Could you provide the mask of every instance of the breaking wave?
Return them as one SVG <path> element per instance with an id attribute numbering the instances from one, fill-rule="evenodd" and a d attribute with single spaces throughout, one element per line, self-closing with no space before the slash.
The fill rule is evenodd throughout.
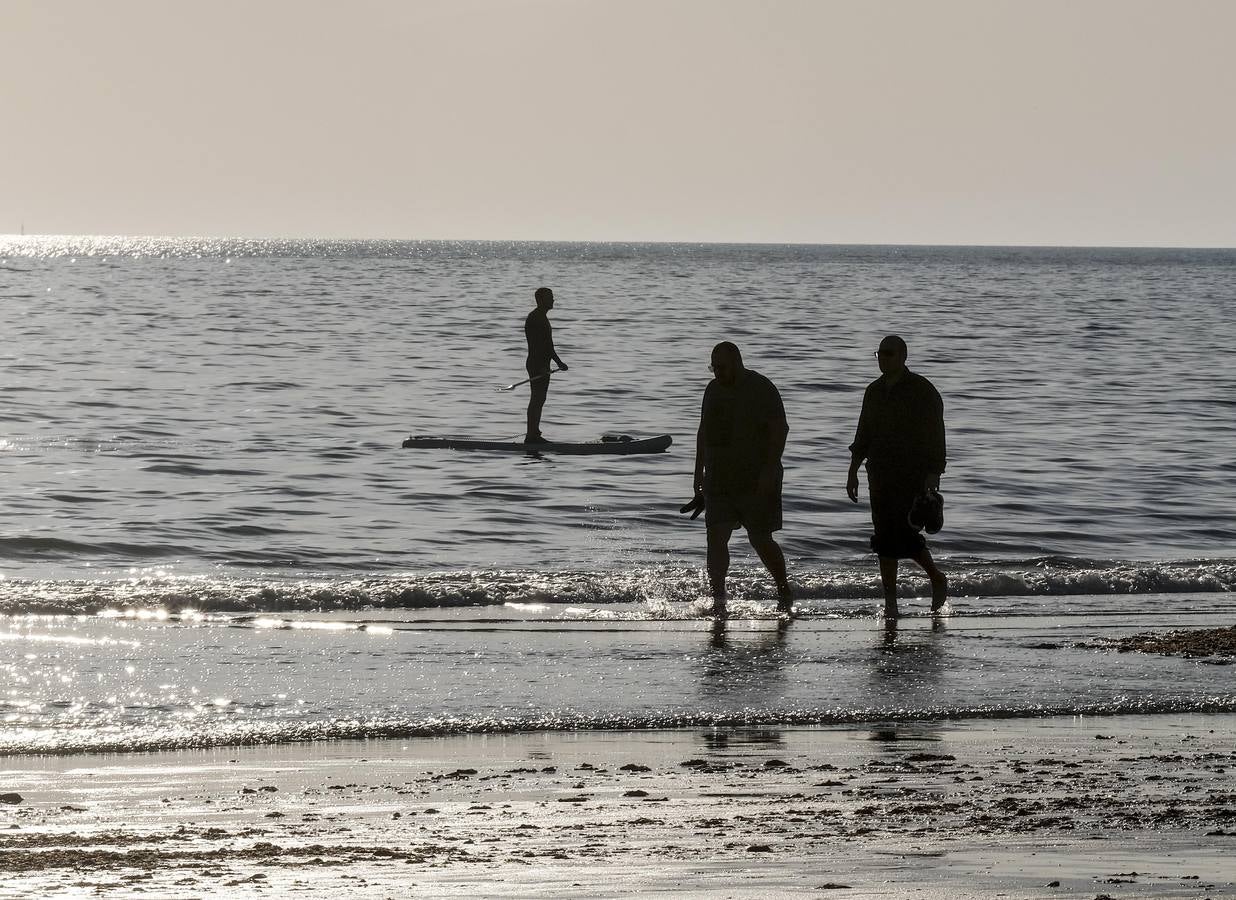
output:
<path id="1" fill-rule="evenodd" d="M 325 576 L 249 578 L 205 576 L 138 575 L 130 578 L 62 580 L 0 580 L 0 614 L 94 614 L 131 609 L 191 610 L 201 612 L 269 612 L 421 609 L 534 603 L 594 606 L 690 602 L 707 595 L 707 583 L 699 569 L 646 568 L 615 572 L 456 571 L 344 577 Z M 1236 560 L 1222 559 L 1151 562 L 1079 560 L 1053 557 L 1014 562 L 973 561 L 948 565 L 951 597 L 987 602 L 1004 598 L 1066 597 L 1153 594 L 1220 594 L 1236 591 Z M 826 569 L 791 572 L 798 602 L 819 613 L 845 614 L 847 600 L 859 602 L 862 610 L 882 595 L 878 574 L 870 564 L 840 564 Z M 729 581 L 730 593 L 737 599 L 764 599 L 771 595 L 767 577 L 760 569 L 734 570 Z M 902 578 L 901 591 L 907 597 L 929 593 L 924 578 L 910 576 Z M 968 606 L 981 609 L 988 605 L 979 601 Z"/>

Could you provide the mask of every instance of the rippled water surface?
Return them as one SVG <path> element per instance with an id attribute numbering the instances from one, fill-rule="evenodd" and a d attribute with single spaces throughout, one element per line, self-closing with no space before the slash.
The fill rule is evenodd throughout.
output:
<path id="1" fill-rule="evenodd" d="M 1053 555 L 1146 559 L 1229 555 L 1236 495 L 1236 367 L 1227 361 L 1236 339 L 1236 253 L 1223 251 L 1029 250 L 743 246 L 105 241 L 8 238 L 0 248 L 6 326 L 3 561 L 8 575 L 159 564 L 180 573 L 243 568 L 340 571 L 538 565 L 553 568 L 616 568 L 697 553 L 700 534 L 675 514 L 689 491 L 694 432 L 712 344 L 732 338 L 783 393 L 789 417 L 786 546 L 800 564 L 857 556 L 865 550 L 866 510 L 852 508 L 841 489 L 862 388 L 877 374 L 870 351 L 886 331 L 908 337 L 912 367 L 932 378 L 946 399 L 950 446 L 948 528 L 936 543 L 943 553 L 1022 558 Z M 609 430 L 676 437 L 669 454 L 639 458 L 532 458 L 398 449 L 408 434 L 520 435 L 526 394 L 494 390 L 523 376 L 522 321 L 540 284 L 556 288 L 556 342 L 572 370 L 554 380 L 544 430 L 555 438 L 592 439 Z"/>
<path id="2" fill-rule="evenodd" d="M 555 705 L 553 691 L 510 692 L 526 666 L 530 685 L 601 676 L 627 661 L 653 696 L 687 681 L 697 689 L 617 711 L 651 723 L 724 713 L 691 669 L 659 668 L 660 648 L 693 655 L 669 625 L 702 591 L 703 526 L 676 513 L 690 492 L 694 432 L 712 344 L 729 338 L 781 389 L 789 419 L 783 545 L 810 621 L 862 621 L 878 595 L 866 507 L 844 498 L 848 446 L 880 336 L 897 331 L 910 343 L 910 366 L 934 381 L 945 399 L 948 432 L 947 527 L 931 544 L 952 576 L 956 610 L 1001 621 L 1036 603 L 1037 614 L 1136 620 L 1150 595 L 1166 615 L 1204 613 L 1215 623 L 1234 612 L 1236 514 L 1236 251 L 244 241 L 149 239 L 0 238 L 0 296 L 5 319 L 0 548 L 0 657 L 11 676 L 7 737 L 32 727 L 48 745 L 108 728 L 215 734 L 224 720 L 239 728 L 387 719 L 405 726 L 433 718 L 589 721 L 608 714 L 600 693 Z M 567 631 L 578 652 L 546 668 L 556 629 L 535 622 L 511 638 L 492 707 L 470 693 L 431 693 L 414 709 L 378 688 L 439 670 L 406 622 L 434 607 L 509 609 L 508 604 L 547 603 L 546 622 L 570 617 L 571 603 L 649 623 L 636 630 Z M 634 457 L 552 457 L 399 449 L 407 435 L 520 436 L 527 393 L 496 390 L 524 376 L 522 322 L 541 284 L 555 288 L 554 337 L 571 370 L 554 379 L 542 427 L 552 438 L 590 440 L 608 431 L 675 437 L 669 453 Z M 775 628 L 753 660 L 782 660 L 776 694 L 751 702 L 771 718 L 890 712 L 867 674 L 828 696 L 814 655 L 844 660 L 846 651 L 793 636 L 781 644 Z M 984 708 L 974 684 L 951 694 L 957 654 L 977 647 L 1011 677 L 1025 662 L 1011 646 L 953 629 L 942 639 L 941 680 L 918 710 Z M 209 616 L 368 615 L 385 609 L 392 633 L 267 628 Z M 326 688 L 279 691 L 280 677 L 318 659 L 364 683 L 348 698 Z M 1227 696 L 1210 667 L 1187 689 L 1150 673 L 1138 686 L 1152 702 Z M 1111 696 L 1009 683 L 1007 702 L 1082 709 Z M 461 613 L 442 650 L 454 671 L 469 652 L 492 653 L 481 624 Z M 765 605 L 768 588 L 744 544 L 735 541 L 735 595 Z M 240 681 L 255 676 L 271 698 L 238 700 Z M 152 681 L 182 652 L 192 675 Z M 66 679 L 60 683 L 42 669 L 51 647 Z M 228 704 L 185 698 L 196 685 Z M 864 636 L 863 654 L 881 653 L 878 637 Z M 222 650 L 192 644 L 207 634 Z"/>

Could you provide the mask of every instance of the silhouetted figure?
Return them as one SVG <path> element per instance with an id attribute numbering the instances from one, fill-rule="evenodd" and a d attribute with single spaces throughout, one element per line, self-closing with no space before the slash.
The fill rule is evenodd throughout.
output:
<path id="1" fill-rule="evenodd" d="M 713 378 L 705 391 L 697 437 L 694 477 L 695 499 L 686 509 L 704 506 L 707 535 L 707 563 L 715 616 L 726 613 L 725 581 L 729 566 L 728 542 L 735 527 L 745 527 L 750 542 L 777 585 L 779 611 L 791 612 L 792 602 L 783 553 L 771 534 L 782 527 L 782 456 L 788 431 L 784 407 L 778 391 L 768 378 L 744 367 L 740 351 L 732 342 L 722 342 L 711 351 Z"/>
<path id="2" fill-rule="evenodd" d="M 865 459 L 874 532 L 870 547 L 878 555 L 885 600 L 885 615 L 891 618 L 897 615 L 896 581 L 899 558 L 913 559 L 925 570 L 932 584 L 932 612 L 941 609 L 947 600 L 947 581 L 934 562 L 921 534 L 907 520 L 915 499 L 926 490 L 938 490 L 940 477 L 947 465 L 942 399 L 930 381 L 906 368 L 907 346 L 900 336 L 892 335 L 883 338 L 876 353 L 882 375 L 867 387 L 853 445 L 846 489 L 851 501 L 858 503 L 858 469 Z"/>
<path id="3" fill-rule="evenodd" d="M 530 384 L 531 393 L 527 413 L 526 444 L 547 443 L 540 433 L 540 422 L 551 379 L 551 361 L 557 364 L 558 369 L 565 371 L 569 368 L 557 355 L 554 346 L 551 326 L 548 319 L 548 313 L 554 306 L 553 290 L 542 286 L 535 291 L 536 308 L 526 317 L 524 329 L 528 347 L 526 369 L 531 379 Z"/>

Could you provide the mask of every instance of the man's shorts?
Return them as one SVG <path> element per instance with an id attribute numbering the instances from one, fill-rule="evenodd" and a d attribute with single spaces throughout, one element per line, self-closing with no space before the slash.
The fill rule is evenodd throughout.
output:
<path id="1" fill-rule="evenodd" d="M 707 527 L 743 527 L 751 534 L 769 533 L 783 529 L 782 514 L 781 485 L 779 480 L 773 492 L 761 495 L 755 490 L 738 494 L 705 492 L 705 521 Z"/>
<path id="2" fill-rule="evenodd" d="M 922 535 L 908 524 L 908 514 L 920 487 L 914 481 L 888 484 L 872 481 L 869 476 L 870 500 L 874 534 L 871 539 L 871 551 L 882 557 L 896 559 L 917 557 L 927 546 Z"/>

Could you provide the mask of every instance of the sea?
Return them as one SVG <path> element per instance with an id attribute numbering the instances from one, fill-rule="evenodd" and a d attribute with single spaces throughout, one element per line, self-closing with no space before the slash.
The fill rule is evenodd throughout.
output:
<path id="1" fill-rule="evenodd" d="M 813 727 L 1027 717 L 1236 712 L 1232 660 L 1117 653 L 1110 639 L 1141 632 L 1232 625 L 1236 612 L 1236 250 L 291 240 L 0 236 L 0 397 L 0 754 L 152 750 L 379 737 L 597 729 Z M 732 541 L 731 620 L 716 623 L 705 613 L 704 525 L 677 512 L 691 496 L 695 435 L 712 345 L 726 339 L 779 388 L 788 414 L 782 543 L 800 611 L 792 622 L 776 617 L 773 587 L 740 533 Z M 951 582 L 947 615 L 930 617 L 922 573 L 903 568 L 901 621 L 884 622 L 866 498 L 855 506 L 844 494 L 849 446 L 880 338 L 894 332 L 909 343 L 909 368 L 930 378 L 944 398 L 948 443 L 945 527 L 929 544 Z M 539 286 L 553 288 L 556 348 L 570 370 L 553 377 L 542 430 L 555 441 L 671 434 L 667 453 L 629 456 L 561 456 L 400 448 L 409 435 L 519 439 L 529 389 L 499 390 L 525 377 L 523 323 Z"/>

